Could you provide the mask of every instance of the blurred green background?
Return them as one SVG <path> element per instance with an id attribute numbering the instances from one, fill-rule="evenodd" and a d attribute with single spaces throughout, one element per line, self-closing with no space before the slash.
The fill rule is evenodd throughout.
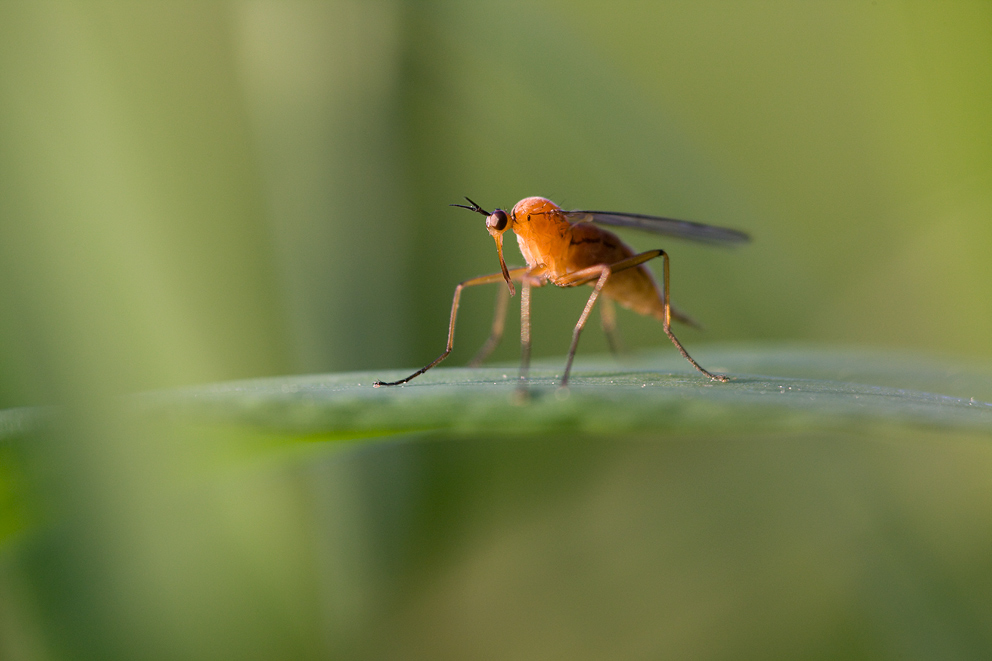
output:
<path id="1" fill-rule="evenodd" d="M 123 393 L 257 376 L 419 367 L 441 351 L 455 283 L 499 268 L 481 217 L 448 206 L 468 195 L 487 208 L 542 194 L 569 208 L 600 208 L 680 217 L 746 230 L 755 243 L 728 251 L 625 232 L 634 247 L 671 252 L 673 300 L 707 327 L 680 336 L 704 366 L 708 343 L 801 341 L 909 351 L 987 364 L 992 354 L 992 12 L 986 2 L 411 2 L 375 1 L 128 2 L 0 2 L 0 408 L 58 404 L 65 413 L 58 427 L 37 437 L 0 441 L 0 657 L 9 658 L 319 658 L 328 654 L 461 659 L 489 646 L 493 658 L 656 657 L 662 639 L 675 657 L 709 658 L 757 651 L 914 655 L 947 648 L 964 658 L 992 641 L 987 606 L 966 612 L 961 629 L 919 627 L 933 612 L 898 612 L 915 572 L 895 563 L 864 574 L 895 590 L 887 600 L 865 587 L 863 609 L 898 625 L 883 636 L 837 605 L 852 574 L 819 563 L 817 543 L 790 556 L 779 543 L 807 521 L 829 540 L 837 497 L 869 538 L 887 518 L 864 513 L 877 487 L 934 533 L 944 510 L 912 505 L 914 476 L 938 481 L 948 507 L 969 525 L 990 515 L 987 438 L 948 440 L 936 458 L 925 450 L 940 436 L 912 436 L 906 451 L 805 430 L 799 442 L 765 436 L 746 445 L 717 438 L 430 438 L 342 451 L 336 443 L 300 445 L 254 431 L 169 431 L 121 415 L 112 398 Z M 755 542 L 743 556 L 650 555 L 665 532 L 650 523 L 672 495 L 665 484 L 679 465 L 716 491 L 677 510 L 698 549 L 723 538 L 724 504 L 745 501 L 766 513 L 804 480 L 826 489 L 774 520 L 775 559 Z M 586 598 L 622 609 L 606 575 L 581 584 L 526 563 L 563 539 L 585 545 L 581 529 L 619 520 L 635 566 L 666 565 L 664 578 L 633 582 L 636 618 L 590 630 L 601 612 L 553 617 Z M 714 571 L 729 556 L 743 575 L 774 560 L 823 598 L 802 616 L 836 623 L 792 639 L 734 628 L 735 615 L 763 603 L 769 632 L 790 614 L 788 590 L 727 591 Z M 535 355 L 562 359 L 587 292 L 544 289 L 534 294 Z M 493 291 L 467 291 L 452 365 L 464 364 L 489 332 Z M 666 346 L 657 322 L 621 312 L 621 328 L 630 349 Z M 709 460 L 769 473 L 774 487 L 727 482 Z M 686 611 L 651 610 L 654 588 L 686 600 Z M 512 313 L 507 340 L 493 359 L 513 363 L 518 353 Z M 969 563 L 990 547 L 970 537 L 955 562 Z M 590 326 L 579 353 L 604 352 L 603 334 Z M 936 603 L 963 603 L 938 580 Z M 526 587 L 536 596 L 513 621 Z M 853 480 L 857 498 L 836 495 Z M 507 261 L 523 263 L 511 240 Z M 509 575 L 521 585 L 485 583 Z M 556 538 L 548 521 L 572 531 Z"/>

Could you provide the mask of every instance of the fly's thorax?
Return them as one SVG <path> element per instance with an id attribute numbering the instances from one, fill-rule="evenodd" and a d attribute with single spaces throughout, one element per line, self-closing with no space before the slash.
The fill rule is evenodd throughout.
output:
<path id="1" fill-rule="evenodd" d="M 544 264 L 552 272 L 557 272 L 564 266 L 559 266 L 566 257 L 571 226 L 558 206 L 549 200 L 539 197 L 530 197 L 522 200 L 515 205 L 511 213 L 512 222 L 511 227 L 517 237 L 519 247 L 529 266 Z"/>
<path id="2" fill-rule="evenodd" d="M 545 257 L 531 242 L 528 241 L 517 232 L 516 237 L 520 251 L 529 267 L 533 267 L 539 264 L 546 264 Z"/>

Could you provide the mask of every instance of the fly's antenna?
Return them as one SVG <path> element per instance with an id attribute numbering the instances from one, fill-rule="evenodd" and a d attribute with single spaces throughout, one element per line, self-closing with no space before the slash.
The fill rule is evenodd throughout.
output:
<path id="1" fill-rule="evenodd" d="M 466 196 L 465 199 L 469 202 L 471 206 L 464 205 L 460 204 L 452 204 L 448 206 L 450 206 L 462 208 L 470 210 L 478 213 L 488 217 L 491 213 L 483 209 L 476 203 Z"/>

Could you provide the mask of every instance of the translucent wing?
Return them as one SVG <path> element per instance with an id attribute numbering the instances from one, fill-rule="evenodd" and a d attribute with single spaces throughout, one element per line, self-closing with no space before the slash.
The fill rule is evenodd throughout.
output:
<path id="1" fill-rule="evenodd" d="M 718 227 L 695 222 L 646 215 L 598 211 L 577 210 L 563 212 L 571 223 L 590 222 L 607 225 L 629 227 L 664 235 L 715 244 L 732 244 L 748 242 L 751 238 L 746 234 L 736 230 Z"/>

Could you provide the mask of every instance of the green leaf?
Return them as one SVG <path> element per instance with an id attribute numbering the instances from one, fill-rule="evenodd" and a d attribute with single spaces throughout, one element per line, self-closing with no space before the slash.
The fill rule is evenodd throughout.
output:
<path id="1" fill-rule="evenodd" d="M 372 388 L 374 380 L 400 378 L 409 373 L 405 370 L 375 373 L 360 372 L 241 381 L 145 395 L 140 400 L 153 411 L 182 410 L 193 419 L 250 425 L 281 433 L 344 438 L 369 437 L 423 430 L 445 430 L 461 432 L 516 432 L 576 431 L 613 433 L 640 430 L 686 432 L 843 429 L 889 424 L 992 432 L 992 389 L 987 372 L 894 353 L 773 347 L 708 348 L 700 352 L 705 365 L 732 376 L 731 383 L 714 383 L 697 373 L 670 351 L 633 356 L 622 364 L 606 357 L 578 361 L 568 390 L 558 389 L 561 360 L 540 362 L 532 369 L 525 402 L 521 401 L 516 366 L 479 368 L 439 367 L 403 386 Z"/>

